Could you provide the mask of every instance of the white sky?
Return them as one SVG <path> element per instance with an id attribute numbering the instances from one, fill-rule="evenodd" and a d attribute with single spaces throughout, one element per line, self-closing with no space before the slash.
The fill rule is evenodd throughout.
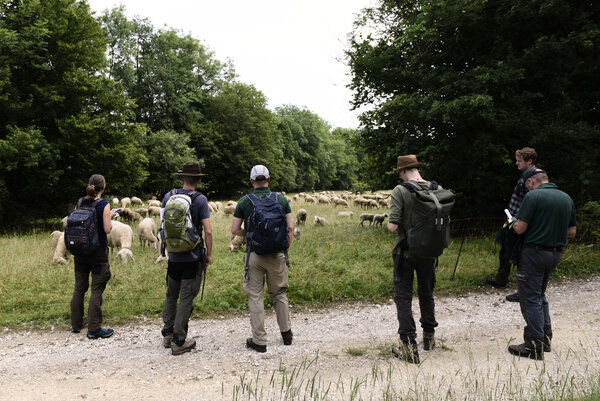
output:
<path id="1" fill-rule="evenodd" d="M 355 14 L 365 7 L 372 4 L 373 0 L 169 0 L 87 0 L 91 8 L 98 16 L 105 9 L 124 4 L 128 18 L 135 16 L 149 19 L 156 29 L 165 27 L 174 28 L 199 40 L 214 52 L 216 58 L 222 61 L 231 58 L 240 81 L 253 85 L 268 97 L 270 109 L 286 104 L 307 108 L 325 120 L 333 127 L 356 128 L 358 124 L 357 113 L 350 110 L 351 91 L 345 87 L 350 82 L 349 69 L 343 62 L 348 34 L 352 29 Z"/>

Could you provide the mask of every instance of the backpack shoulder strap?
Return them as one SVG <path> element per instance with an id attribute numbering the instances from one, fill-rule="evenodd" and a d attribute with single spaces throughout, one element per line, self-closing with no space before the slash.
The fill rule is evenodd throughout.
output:
<path id="1" fill-rule="evenodd" d="M 436 181 L 432 181 L 431 180 L 429 189 L 432 190 L 437 190 L 439 186 L 437 182 Z"/>
<path id="2" fill-rule="evenodd" d="M 276 201 L 278 201 L 278 193 L 276 192 L 271 192 L 269 196 L 270 199 Z"/>
<path id="3" fill-rule="evenodd" d="M 258 197 L 252 193 L 248 193 L 250 194 L 247 194 L 247 198 L 250 200 L 253 205 L 254 207 L 255 205 L 255 201 L 259 200 L 258 199 Z"/>
<path id="4" fill-rule="evenodd" d="M 411 193 L 416 191 L 421 190 L 418 188 L 414 185 L 408 182 L 403 182 L 399 184 L 411 192 Z"/>

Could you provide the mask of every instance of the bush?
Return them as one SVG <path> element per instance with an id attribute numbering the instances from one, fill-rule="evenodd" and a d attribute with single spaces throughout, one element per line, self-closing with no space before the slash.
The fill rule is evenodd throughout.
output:
<path id="1" fill-rule="evenodd" d="M 577 211 L 577 232 L 576 241 L 582 243 L 598 244 L 600 241 L 600 203 L 593 201 L 587 203 Z"/>

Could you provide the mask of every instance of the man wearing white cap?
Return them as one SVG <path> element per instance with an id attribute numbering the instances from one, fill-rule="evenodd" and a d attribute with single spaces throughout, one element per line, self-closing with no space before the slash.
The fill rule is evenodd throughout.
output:
<path id="1" fill-rule="evenodd" d="M 247 252 L 245 256 L 245 271 L 243 287 L 248 296 L 252 336 L 246 340 L 246 346 L 258 352 L 266 352 L 267 337 L 264 325 L 264 287 L 265 275 L 269 294 L 273 301 L 278 324 L 282 337 L 284 345 L 292 345 L 292 335 L 288 301 L 286 294 L 288 286 L 288 273 L 287 250 L 292 241 L 293 235 L 293 224 L 291 208 L 283 195 L 273 192 L 269 189 L 270 175 L 268 169 L 263 165 L 256 165 L 251 169 L 250 181 L 254 189 L 253 193 L 243 196 L 239 201 L 234 212 L 231 230 L 232 234 L 247 237 Z M 269 226 L 277 228 L 268 232 L 260 227 L 259 222 L 264 218 L 271 220 Z M 258 235 L 265 235 L 265 241 L 257 241 Z"/>

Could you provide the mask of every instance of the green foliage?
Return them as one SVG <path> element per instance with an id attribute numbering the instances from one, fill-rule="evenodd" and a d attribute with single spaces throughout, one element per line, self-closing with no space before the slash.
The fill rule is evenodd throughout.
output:
<path id="1" fill-rule="evenodd" d="M 391 171 L 398 154 L 416 153 L 424 163 L 424 175 L 458 191 L 457 214 L 474 215 L 495 215 L 505 207 L 519 173 L 510 171 L 514 150 L 526 146 L 534 146 L 539 153 L 539 164 L 550 172 L 551 179 L 573 196 L 577 204 L 599 197 L 598 171 L 599 109 L 595 106 L 600 98 L 600 11 L 598 4 L 563 0 L 450 2 L 439 0 L 379 1 L 376 6 L 364 10 L 356 22 L 347 54 L 351 68 L 355 107 L 368 106 L 361 119 L 364 128 L 356 139 L 368 180 L 377 187 L 392 187 L 398 179 Z"/>
<path id="2" fill-rule="evenodd" d="M 576 241 L 578 242 L 598 244 L 600 243 L 600 203 L 596 202 L 588 202 L 581 208 L 577 210 L 577 232 Z"/>

